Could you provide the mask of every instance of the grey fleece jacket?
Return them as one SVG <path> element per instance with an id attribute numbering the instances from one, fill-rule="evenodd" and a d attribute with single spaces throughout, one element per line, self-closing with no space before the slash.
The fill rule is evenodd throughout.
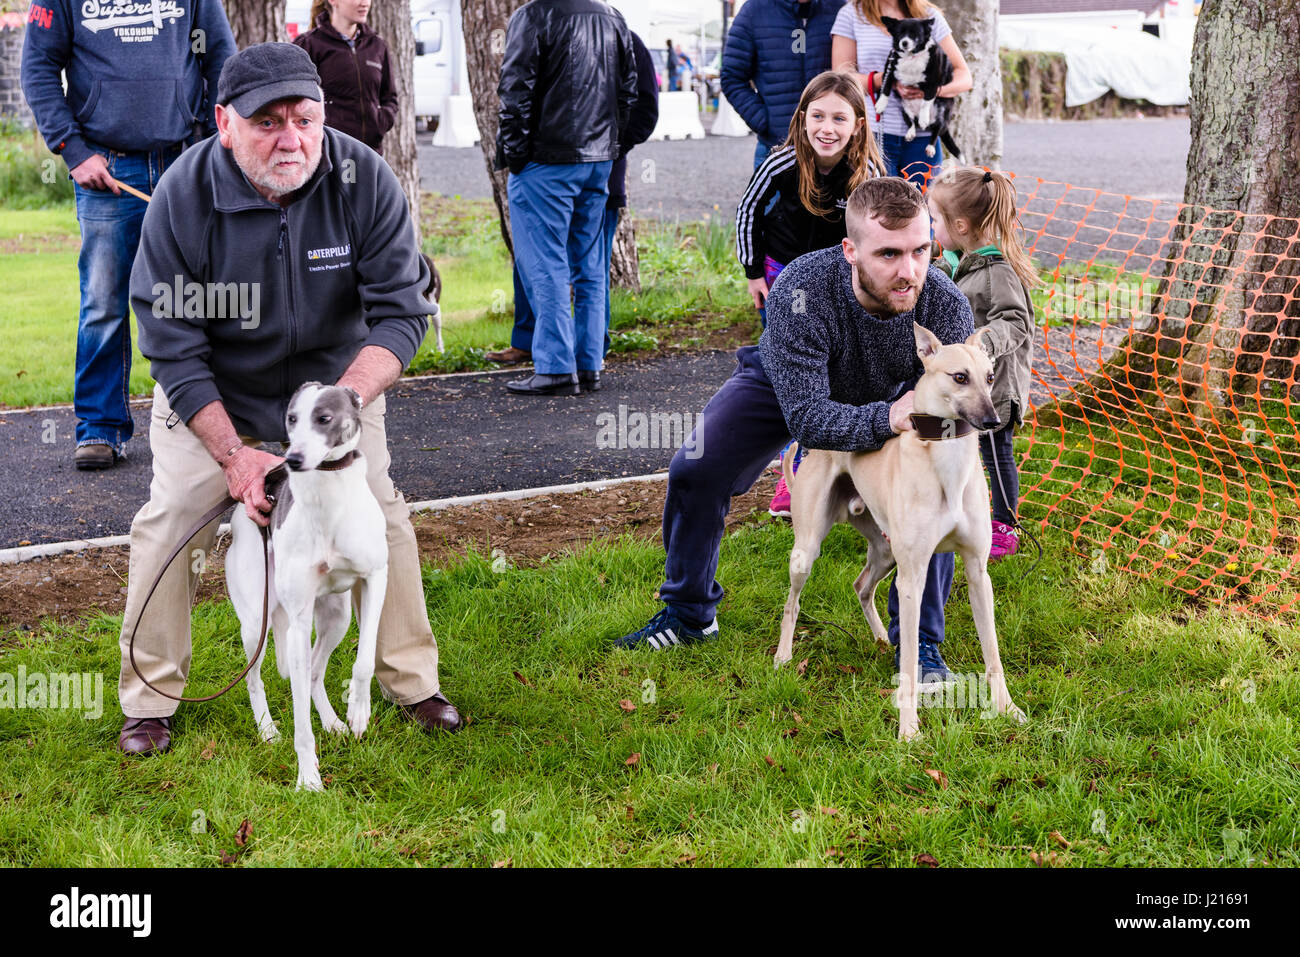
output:
<path id="1" fill-rule="evenodd" d="M 772 286 L 767 303 L 767 326 L 759 342 L 763 367 L 773 386 L 792 436 L 804 447 L 843 451 L 872 451 L 894 436 L 889 424 L 889 405 L 914 385 L 924 370 L 916 353 L 913 321 L 932 331 L 945 345 L 964 341 L 974 330 L 971 307 L 946 274 L 931 265 L 914 309 L 894 317 L 869 314 L 856 299 L 852 286 L 852 269 L 838 246 L 803 255 L 786 267 Z"/>
<path id="2" fill-rule="evenodd" d="M 407 366 L 422 341 L 434 306 L 422 294 L 431 276 L 418 251 L 405 197 L 394 174 L 379 155 L 348 135 L 325 128 L 320 166 L 293 202 L 283 209 L 259 196 L 216 136 L 186 151 L 162 177 L 146 213 L 130 283 L 131 302 L 138 320 L 140 348 L 175 412 L 187 423 L 205 405 L 220 398 L 239 433 L 265 440 L 286 440 L 284 419 L 289 398 L 302 382 L 314 380 L 333 384 L 365 345 L 382 346 Z"/>

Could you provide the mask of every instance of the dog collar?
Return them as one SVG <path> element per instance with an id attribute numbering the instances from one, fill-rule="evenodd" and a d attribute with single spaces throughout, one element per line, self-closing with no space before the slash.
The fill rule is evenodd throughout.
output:
<path id="1" fill-rule="evenodd" d="M 959 438 L 971 433 L 974 429 L 972 425 L 963 419 L 948 418 L 925 414 L 912 413 L 910 417 L 913 427 L 919 437 L 925 440 L 941 440 Z"/>
<path id="2" fill-rule="evenodd" d="M 359 453 L 354 448 L 338 459 L 330 461 L 324 461 L 317 466 L 317 470 L 330 471 L 336 471 L 345 468 L 353 463 L 356 459 L 360 457 Z"/>

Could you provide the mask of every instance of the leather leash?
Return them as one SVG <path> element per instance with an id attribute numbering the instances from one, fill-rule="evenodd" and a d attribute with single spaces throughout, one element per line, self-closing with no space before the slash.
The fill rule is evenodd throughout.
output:
<path id="1" fill-rule="evenodd" d="M 233 505 L 241 504 L 228 494 L 219 504 L 208 510 L 180 539 L 170 552 L 149 588 L 128 641 L 129 660 L 133 671 L 149 689 L 162 696 L 180 702 L 204 702 L 213 700 L 225 694 L 246 677 L 260 657 L 264 648 L 268 631 L 269 587 L 269 549 L 270 537 L 269 526 L 260 526 L 264 564 L 264 584 L 259 643 L 247 666 L 237 676 L 218 692 L 202 697 L 175 696 L 156 687 L 143 675 L 136 663 L 134 649 L 137 630 L 150 601 L 171 563 L 188 545 L 194 536 Z M 268 500 L 275 504 L 275 494 L 288 477 L 287 465 L 281 464 L 270 470 L 264 478 Z M 358 458 L 357 451 L 353 450 L 336 460 L 322 463 L 316 469 L 324 471 L 336 471 L 346 467 Z"/>

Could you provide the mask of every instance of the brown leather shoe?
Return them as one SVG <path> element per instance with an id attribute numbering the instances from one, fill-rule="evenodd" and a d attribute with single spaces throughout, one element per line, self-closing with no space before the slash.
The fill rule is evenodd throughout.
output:
<path id="1" fill-rule="evenodd" d="M 516 364 L 531 361 L 531 352 L 511 346 L 506 349 L 485 353 L 485 358 L 490 361 L 502 364 Z"/>
<path id="2" fill-rule="evenodd" d="M 464 722 L 456 708 L 439 692 L 429 698 L 411 705 L 402 706 L 404 711 L 427 731 L 431 732 L 438 731 L 454 732 L 463 727 Z"/>
<path id="3" fill-rule="evenodd" d="M 159 717 L 135 718 L 127 717 L 118 741 L 118 748 L 127 754 L 142 755 L 167 752 L 170 748 L 170 735 L 171 717 Z"/>

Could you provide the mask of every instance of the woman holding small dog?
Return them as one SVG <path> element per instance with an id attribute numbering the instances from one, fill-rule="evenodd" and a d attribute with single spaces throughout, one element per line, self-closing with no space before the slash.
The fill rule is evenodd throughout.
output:
<path id="1" fill-rule="evenodd" d="M 829 71 L 816 76 L 804 90 L 784 144 L 771 152 L 755 171 L 736 212 L 737 254 L 747 278 L 748 288 L 765 327 L 766 319 L 765 302 L 771 286 L 786 265 L 804 254 L 840 244 L 846 235 L 844 210 L 849 194 L 864 181 L 884 174 L 884 163 L 868 127 L 867 106 L 860 87 L 851 75 Z M 775 516 L 789 516 L 790 495 L 782 476 L 769 510 Z"/>
<path id="2" fill-rule="evenodd" d="M 970 90 L 973 85 L 970 70 L 952 35 L 951 28 L 938 8 L 925 0 L 850 0 L 840 11 L 832 28 L 832 62 L 836 70 L 846 70 L 856 75 L 869 101 L 874 101 L 881 88 L 883 72 L 892 47 L 892 37 L 881 18 L 908 19 L 933 19 L 932 39 L 947 56 L 953 69 L 953 81 L 939 88 L 938 97 L 949 98 Z M 923 96 L 921 88 L 899 84 L 882 117 L 871 116 L 872 131 L 879 137 L 888 175 L 901 176 L 923 186 L 932 170 L 940 167 L 943 159 L 942 147 L 935 143 L 936 155 L 926 157 L 927 138 L 918 137 L 909 143 L 905 138 L 908 127 L 899 99 L 915 99 Z"/>
<path id="3" fill-rule="evenodd" d="M 1016 190 L 1007 174 L 966 167 L 945 172 L 932 182 L 927 196 L 935 238 L 944 247 L 943 259 L 958 288 L 971 303 L 976 329 L 987 328 L 990 334 L 983 339 L 994 363 L 993 403 L 1003 427 L 980 440 L 980 450 L 992 487 L 992 547 L 989 560 L 993 562 L 1014 554 L 1018 550 L 1017 514 L 1019 483 L 1013 448 L 1013 431 L 1022 421 L 1028 402 L 1035 324 L 1030 289 L 1041 283 L 1016 231 L 1017 215 Z"/>

